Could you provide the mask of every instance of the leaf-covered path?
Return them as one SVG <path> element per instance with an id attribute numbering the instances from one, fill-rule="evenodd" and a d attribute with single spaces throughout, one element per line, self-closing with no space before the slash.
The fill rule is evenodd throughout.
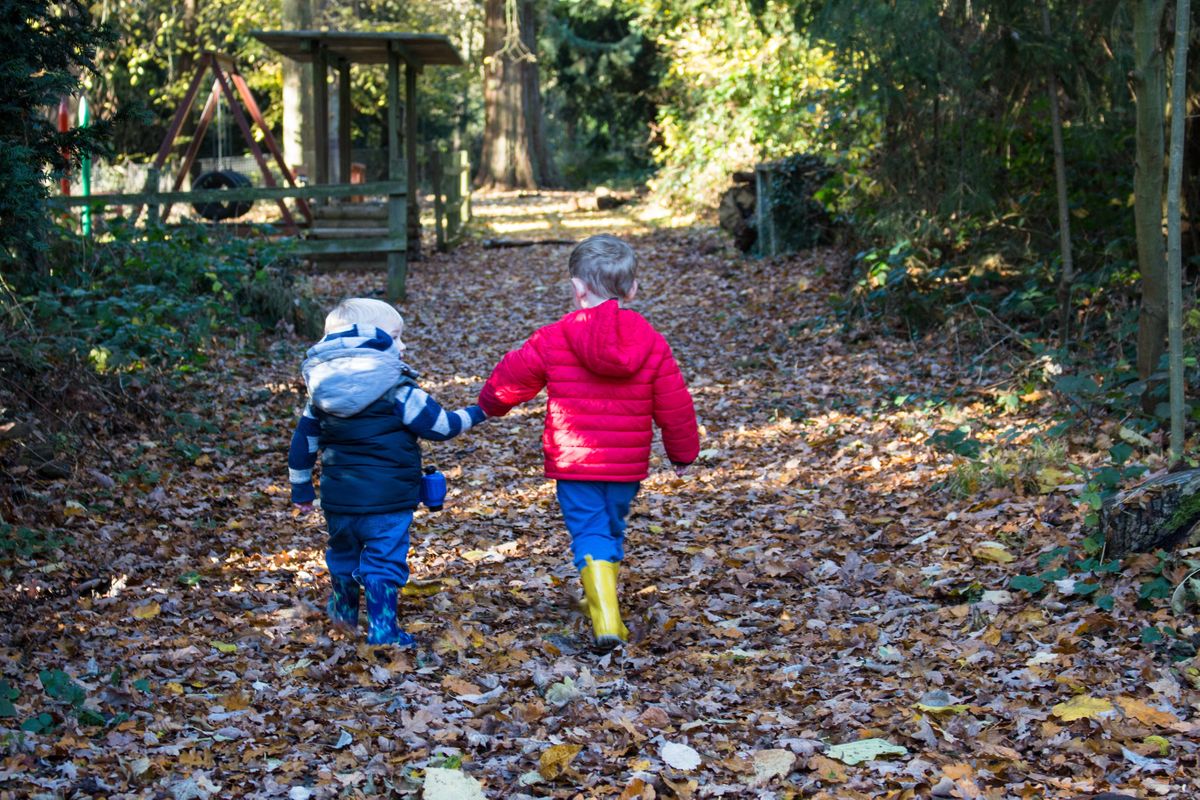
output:
<path id="1" fill-rule="evenodd" d="M 634 642 L 602 658 L 587 649 L 585 619 L 574 609 L 575 578 L 550 484 L 540 474 L 541 407 L 535 402 L 450 442 L 425 449 L 452 486 L 445 512 L 418 512 L 410 567 L 423 595 L 404 599 L 403 618 L 422 643 L 417 651 L 370 650 L 325 624 L 322 521 L 289 508 L 285 451 L 303 393 L 297 367 L 307 342 L 285 336 L 264 355 L 229 351 L 174 404 L 178 415 L 108 448 L 87 479 L 46 489 L 76 541 L 57 559 L 19 561 L 2 586 L 6 622 L 0 716 L 7 750 L 0 768 L 0 797 L 420 797 L 426 768 L 460 766 L 491 797 L 594 797 L 1065 798 L 1118 789 L 1136 797 L 1196 797 L 1199 694 L 1172 665 L 1164 626 L 1186 629 L 1155 597 L 1136 605 L 1163 565 L 1153 556 L 1128 560 L 1119 574 L 1084 548 L 1071 492 L 1042 469 L 1023 495 L 996 488 L 960 498 L 942 484 L 953 458 L 926 445 L 930 434 L 970 420 L 980 435 L 1049 422 L 1047 398 L 1000 420 L 988 392 L 998 375 L 974 367 L 951 336 L 920 341 L 850 336 L 832 319 L 827 297 L 844 288 L 840 255 L 825 251 L 779 261 L 741 261 L 711 232 L 638 229 L 631 237 L 642 258 L 638 309 L 666 334 L 691 385 L 702 425 L 702 461 L 682 480 L 663 467 L 661 448 L 631 516 L 622 598 Z M 471 245 L 413 266 L 406 306 L 408 356 L 432 394 L 449 407 L 470 403 L 498 357 L 568 309 L 564 246 L 484 250 Z M 328 301 L 381 288 L 378 274 L 331 274 L 315 279 Z M 893 751 L 862 762 L 829 746 L 884 739 Z"/>

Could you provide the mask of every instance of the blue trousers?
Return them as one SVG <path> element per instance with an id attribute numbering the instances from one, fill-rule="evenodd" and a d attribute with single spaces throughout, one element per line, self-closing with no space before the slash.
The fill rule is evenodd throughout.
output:
<path id="1" fill-rule="evenodd" d="M 617 482 L 558 480 L 556 487 L 557 497 L 570 538 L 574 565 L 581 570 L 586 564 L 586 556 L 596 560 L 619 562 L 624 558 L 623 542 L 627 516 L 632 502 L 640 488 L 639 482 Z"/>
<path id="2" fill-rule="evenodd" d="M 413 519 L 412 511 L 378 514 L 341 514 L 325 512 L 329 538 L 326 553 L 326 564 L 332 576 L 352 578 L 364 585 L 368 581 L 379 581 L 398 586 L 406 585 L 409 575 L 407 557 L 409 546 L 409 528 Z"/>

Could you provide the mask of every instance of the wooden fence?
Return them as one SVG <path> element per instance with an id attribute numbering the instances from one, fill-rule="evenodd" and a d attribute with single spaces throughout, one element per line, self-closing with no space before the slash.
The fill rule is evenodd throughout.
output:
<path id="1" fill-rule="evenodd" d="M 84 196 L 59 196 L 48 198 L 50 207 L 65 209 L 86 207 L 95 211 L 114 206 L 148 207 L 151 221 L 159 218 L 159 207 L 178 203 L 218 203 L 294 199 L 302 201 L 357 196 L 386 196 L 388 200 L 388 225 L 384 235 L 375 237 L 332 239 L 308 239 L 296 238 L 290 242 L 292 251 L 301 256 L 386 253 L 388 262 L 388 298 L 394 300 L 403 300 L 406 294 L 407 260 L 406 226 L 407 222 L 407 188 L 405 182 L 382 181 L 368 183 L 270 187 L 242 187 L 223 189 L 183 191 L 152 191 Z"/>

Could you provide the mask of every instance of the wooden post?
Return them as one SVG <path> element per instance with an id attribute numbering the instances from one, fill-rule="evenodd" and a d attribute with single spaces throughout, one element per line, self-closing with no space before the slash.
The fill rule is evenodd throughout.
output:
<path id="1" fill-rule="evenodd" d="M 390 48 L 388 55 L 387 116 L 387 129 L 389 180 L 400 180 L 404 172 L 405 165 L 400 146 L 400 53 Z M 401 252 L 389 252 L 387 258 L 388 270 L 386 296 L 389 301 L 396 302 L 406 300 L 407 251 Z M 393 194 L 388 197 L 388 237 L 404 236 L 406 231 L 407 199 Z M 410 181 L 406 190 L 411 195 L 415 190 Z"/>
<path id="2" fill-rule="evenodd" d="M 420 221 L 418 168 L 417 159 L 417 130 L 418 114 L 416 86 L 419 67 L 409 60 L 405 67 L 405 150 L 408 217 L 407 222 L 407 253 L 410 260 L 421 260 L 420 238 Z"/>
<path id="3" fill-rule="evenodd" d="M 181 165 L 172 186 L 172 191 L 179 191 L 189 173 L 197 155 L 204 136 L 215 114 L 220 97 L 220 86 L 218 81 L 214 80 L 212 89 L 204 107 L 198 124 L 194 132 Z M 164 205 L 162 212 L 164 218 L 169 216 L 173 204 L 168 203 Z"/>
<path id="4" fill-rule="evenodd" d="M 313 69 L 314 112 L 315 182 L 320 185 L 329 184 L 329 103 L 327 79 L 328 65 L 328 55 L 324 47 L 318 45 L 315 49 L 312 62 Z"/>
<path id="5" fill-rule="evenodd" d="M 158 192 L 160 189 L 159 184 L 160 170 L 157 165 L 152 165 L 148 171 L 145 187 L 147 192 Z M 160 221 L 160 206 L 156 203 L 149 203 L 147 211 L 147 227 L 157 226 Z"/>
<path id="6" fill-rule="evenodd" d="M 444 179 L 441 163 L 440 151 L 435 147 L 430 146 L 428 150 L 428 162 L 430 166 L 431 179 L 434 195 L 434 209 L 436 248 L 439 252 L 445 252 L 447 247 L 444 224 L 445 210 L 445 205 L 443 201 Z"/>
<path id="7" fill-rule="evenodd" d="M 757 244 L 757 251 L 760 256 L 767 257 L 775 255 L 777 246 L 775 231 L 774 209 L 770 205 L 771 187 L 771 173 L 768 165 L 759 164 L 755 167 L 756 189 L 756 211 L 758 235 Z"/>
<path id="8" fill-rule="evenodd" d="M 351 147 L 351 86 L 350 63 L 344 59 L 338 59 L 338 136 L 339 150 L 338 154 L 339 176 L 339 183 L 351 183 L 350 175 L 352 158 Z"/>
<path id="9" fill-rule="evenodd" d="M 449 179 L 446 186 L 446 239 L 450 245 L 457 244 L 463 235 L 463 228 L 470 218 L 470 170 L 468 154 L 464 151 L 453 151 L 451 159 Z"/>

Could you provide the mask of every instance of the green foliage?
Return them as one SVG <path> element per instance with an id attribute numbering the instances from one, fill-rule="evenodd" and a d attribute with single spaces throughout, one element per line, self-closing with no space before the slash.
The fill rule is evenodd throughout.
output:
<path id="1" fill-rule="evenodd" d="M 60 175 L 83 155 L 100 152 L 107 129 L 104 124 L 60 133 L 46 110 L 57 107 L 60 99 L 78 93 L 80 72 L 91 72 L 96 49 L 111 42 L 109 30 L 95 26 L 84 4 L 75 0 L 53 3 L 36 0 L 5 3 L 0 19 L 0 41 L 4 41 L 4 57 L 0 64 L 0 266 L 9 261 L 30 262 L 41 249 L 49 220 L 43 204 L 49 180 Z"/>
<path id="2" fill-rule="evenodd" d="M 16 712 L 13 701 L 19 698 L 19 693 L 15 688 L 11 687 L 6 679 L 0 679 L 0 718 L 10 718 L 15 716 Z"/>
<path id="3" fill-rule="evenodd" d="M 43 670 L 39 672 L 39 678 L 44 690 L 49 697 L 66 703 L 74 708 L 80 707 L 86 699 L 86 693 L 84 689 L 72 681 L 64 671 L 56 670 Z"/>
<path id="4" fill-rule="evenodd" d="M 963 457 L 954 467 L 942 485 L 955 497 L 971 498 L 994 488 L 1007 488 L 1023 494 L 1044 491 L 1057 484 L 1056 478 L 1068 467 L 1066 448 L 1061 442 L 1038 435 L 1028 442 L 1015 444 L 1001 440 L 986 444 L 970 436 L 970 429 L 964 426 L 954 430 L 936 433 L 928 439 L 931 445 Z"/>
<path id="5" fill-rule="evenodd" d="M 117 127 L 114 144 L 119 153 L 144 156 L 156 151 L 192 77 L 201 52 L 213 50 L 234 55 L 268 122 L 278 135 L 282 119 L 282 56 L 263 45 L 250 34 L 256 30 L 278 30 L 281 26 L 279 3 L 268 0 L 216 0 L 184 6 L 164 0 L 114 0 L 102 6 L 120 33 L 119 44 L 103 54 L 100 73 L 88 85 L 100 109 L 138 106 L 148 111 L 149 121 L 131 119 Z M 358 31 L 413 31 L 448 34 L 456 46 L 471 55 L 473 42 L 461 40 L 480 30 L 481 7 L 461 0 L 429 0 L 417 4 L 392 0 L 365 0 L 351 4 L 321 4 L 310 26 L 315 29 Z M 434 67 L 420 82 L 423 140 L 446 141 L 458 129 L 461 136 L 470 136 L 479 126 L 470 119 L 480 113 L 479 86 L 471 86 L 474 76 L 470 69 Z M 352 139 L 356 147 L 385 148 L 386 92 L 386 65 L 355 65 L 351 67 Z M 236 126 L 227 122 L 235 149 L 241 150 L 241 136 Z M 210 133 L 200 154 L 215 152 L 215 135 Z"/>
<path id="6" fill-rule="evenodd" d="M 10 285 L 30 325 L 29 332 L 9 337 L 8 345 L 17 351 L 18 360 L 35 369 L 55 362 L 69 352 L 102 373 L 195 368 L 207 363 L 209 345 L 217 339 L 250 340 L 261 327 L 293 322 L 297 299 L 304 291 L 286 269 L 292 264 L 285 246 L 261 240 L 223 236 L 200 226 L 185 226 L 168 231 L 160 228 L 138 229 L 118 224 L 104 241 L 91 247 L 63 232 L 52 253 L 56 267 L 52 277 L 31 270 L 13 274 Z"/>
<path id="7" fill-rule="evenodd" d="M 53 531 L 43 531 L 21 526 L 16 526 L 0 521 L 0 560 L 14 556 L 18 558 L 26 559 L 56 550 L 71 543 L 71 539 Z"/>
<path id="8" fill-rule="evenodd" d="M 1069 597 L 1081 599 L 1090 598 L 1096 607 L 1110 612 L 1116 603 L 1113 595 L 1101 593 L 1103 577 L 1121 571 L 1120 561 L 1114 560 L 1104 561 L 1096 557 L 1074 558 L 1072 548 L 1061 546 L 1040 554 L 1037 559 L 1038 566 L 1044 570 L 1040 573 L 1014 576 L 1009 583 L 1009 588 L 1033 595 L 1040 594 L 1050 583 L 1075 576 Z M 1082 549 L 1087 553 L 1092 549 L 1086 539 L 1082 544 Z M 1049 569 L 1044 569 L 1054 564 L 1059 565 Z M 1081 579 L 1091 577 L 1091 582 Z"/>
<path id="9" fill-rule="evenodd" d="M 139 109 L 146 113 L 119 119 L 113 129 L 113 144 L 117 153 L 132 155 L 152 154 L 157 150 L 169 122 L 183 98 L 201 53 L 210 50 L 234 55 L 269 122 L 275 125 L 281 119 L 279 58 L 249 35 L 252 30 L 278 28 L 278 4 L 267 0 L 209 0 L 185 4 L 170 3 L 163 0 L 109 0 L 93 9 L 117 32 L 118 39 L 97 58 L 98 69 L 84 83 L 95 108 L 105 114 L 120 109 Z"/>
<path id="10" fill-rule="evenodd" d="M 631 8 L 613 3 L 573 0 L 559 0 L 553 7 L 540 43 L 545 73 L 543 81 L 550 135 L 556 139 L 560 171 L 569 186 L 585 186 L 603 182 L 624 182 L 644 176 L 651 164 L 649 129 L 657 113 L 656 88 L 661 78 L 662 64 L 655 44 L 640 26 Z"/>
<path id="11" fill-rule="evenodd" d="M 803 153 L 849 163 L 840 171 L 848 186 L 863 178 L 858 166 L 878 120 L 868 107 L 845 95 L 847 89 L 831 50 L 819 47 L 793 27 L 787 7 L 769 3 L 757 20 L 741 0 L 702 3 L 685 0 L 639 0 L 640 26 L 654 37 L 666 67 L 661 85 L 654 157 L 661 167 L 653 185 L 665 199 L 683 208 L 715 207 L 717 195 L 727 187 L 730 173 L 762 161 Z"/>

